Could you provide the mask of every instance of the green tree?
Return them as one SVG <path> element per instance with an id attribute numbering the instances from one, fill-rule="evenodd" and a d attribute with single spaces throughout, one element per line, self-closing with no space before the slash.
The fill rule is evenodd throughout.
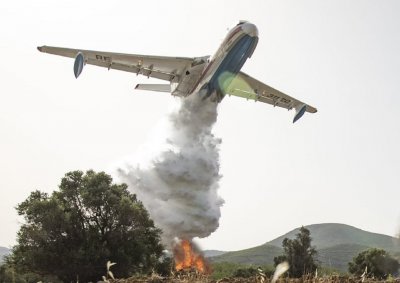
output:
<path id="1" fill-rule="evenodd" d="M 141 272 L 148 272 L 159 263 L 163 248 L 160 242 L 161 231 L 155 227 L 146 210 L 136 196 L 128 191 L 126 184 L 113 184 L 111 177 L 103 172 L 99 173 L 90 170 L 85 173 L 78 171 L 68 172 L 62 180 L 58 191 L 53 192 L 51 196 L 39 191 L 32 192 L 28 198 L 17 206 L 18 214 L 24 217 L 25 221 L 18 233 L 17 244 L 7 262 L 22 272 L 31 272 L 41 275 L 55 275 L 64 282 L 77 282 L 98 281 L 105 272 L 105 265 L 108 260 L 118 263 L 111 269 L 116 277 L 122 277 Z"/>
<path id="2" fill-rule="evenodd" d="M 349 272 L 357 276 L 362 275 L 367 269 L 367 275 L 372 276 L 379 279 L 386 279 L 390 275 L 394 275 L 398 274 L 400 266 L 399 262 L 394 258 L 389 255 L 385 250 L 373 248 L 367 250 L 360 253 L 355 257 L 354 257 L 352 262 L 349 262 Z"/>
<path id="3" fill-rule="evenodd" d="M 288 261 L 289 265 L 289 275 L 296 278 L 300 277 L 305 274 L 313 274 L 317 267 L 317 265 L 314 259 L 317 253 L 315 248 L 311 246 L 312 239 L 310 235 L 310 231 L 306 227 L 301 227 L 299 233 L 297 234 L 295 239 L 291 239 L 285 238 L 282 243 L 284 250 L 285 255 L 276 257 L 274 258 L 274 262 L 275 266 L 284 261 Z"/>

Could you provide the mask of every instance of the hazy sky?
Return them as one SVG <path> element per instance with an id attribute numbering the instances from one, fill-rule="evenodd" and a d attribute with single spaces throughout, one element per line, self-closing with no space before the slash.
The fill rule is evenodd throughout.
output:
<path id="1" fill-rule="evenodd" d="M 139 150 L 160 120 L 166 116 L 176 99 L 165 93 L 135 92 L 133 86 L 148 79 L 128 73 L 87 66 L 78 81 L 73 76 L 73 60 L 40 53 L 35 48 L 40 45 L 48 45 L 129 53 L 194 57 L 213 54 L 230 28 L 243 18 L 258 25 L 260 39 L 257 49 L 242 70 L 262 81 L 318 108 L 318 114 L 306 115 L 296 124 L 292 124 L 293 112 L 232 97 L 226 98 L 220 105 L 215 134 L 221 138 L 221 195 L 225 201 L 219 229 L 208 238 L 200 241 L 203 248 L 226 250 L 242 249 L 261 244 L 301 225 L 328 222 L 346 223 L 369 231 L 395 235 L 400 227 L 400 125 L 400 16 L 400 2 L 379 0 L 283 1 L 73 1 L 69 0 L 6 1 L 0 3 L 0 50 L 2 57 L 0 71 L 1 84 L 0 101 L 0 246 L 14 245 L 19 223 L 14 207 L 35 189 L 50 192 L 55 189 L 66 172 L 79 169 L 109 170 L 113 163 Z"/>

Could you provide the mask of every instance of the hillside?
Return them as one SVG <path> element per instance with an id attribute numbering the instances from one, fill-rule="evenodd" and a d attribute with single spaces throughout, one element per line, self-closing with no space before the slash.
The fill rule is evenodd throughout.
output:
<path id="1" fill-rule="evenodd" d="M 354 244 L 369 247 L 375 247 L 394 252 L 400 251 L 400 240 L 386 235 L 369 232 L 348 225 L 333 223 L 329 223 L 325 224 L 317 224 L 306 226 L 310 231 L 312 239 L 312 244 L 318 248 L 316 249 L 322 249 L 345 244 Z M 299 231 L 299 227 L 267 243 L 274 246 L 281 247 L 284 238 L 288 238 L 293 239 Z"/>
<path id="2" fill-rule="evenodd" d="M 0 265 L 3 261 L 3 257 L 9 254 L 10 252 L 10 250 L 9 249 L 4 247 L 0 247 Z"/>
<path id="3" fill-rule="evenodd" d="M 400 240 L 389 236 L 365 231 L 345 224 L 339 224 L 330 223 L 326 224 L 318 224 L 306 226 L 306 228 L 310 230 L 312 239 L 312 245 L 316 246 L 318 253 L 318 259 L 322 266 L 333 268 L 344 272 L 347 271 L 348 263 L 355 256 L 362 251 L 372 247 L 385 249 L 392 254 L 400 254 Z M 244 250 L 230 252 L 210 258 L 214 262 L 229 262 L 258 265 L 273 264 L 273 258 L 283 253 L 281 246 L 284 238 L 294 238 L 300 229 L 296 229 L 263 245 Z"/>
<path id="4" fill-rule="evenodd" d="M 330 267 L 342 271 L 347 271 L 348 263 L 355 256 L 362 251 L 372 247 L 386 250 L 393 255 L 400 253 L 400 240 L 396 238 L 381 234 L 366 231 L 344 224 L 329 223 L 325 224 L 318 224 L 306 226 L 310 231 L 312 239 L 312 244 L 318 249 L 318 259 L 323 266 Z M 281 246 L 283 239 L 287 237 L 293 239 L 300 229 L 294 229 L 288 233 L 269 242 L 267 244 L 278 246 Z"/>
<path id="5" fill-rule="evenodd" d="M 219 256 L 226 253 L 226 251 L 212 250 L 205 250 L 203 253 L 204 256 L 207 257 L 212 257 Z"/>
<path id="6" fill-rule="evenodd" d="M 269 264 L 273 264 L 273 258 L 283 253 L 283 249 L 279 247 L 272 246 L 272 245 L 265 244 L 263 245 L 252 248 L 238 251 L 227 252 L 219 256 L 213 257 L 209 259 L 214 262 L 230 262 L 243 264 L 262 265 Z"/>
<path id="7" fill-rule="evenodd" d="M 363 251 L 368 249 L 370 247 L 354 244 L 344 244 L 318 250 L 317 260 L 321 263 L 322 266 L 332 268 L 343 272 L 347 272 L 348 266 L 348 262 L 352 261 L 353 257 L 354 257 L 359 253 Z"/>

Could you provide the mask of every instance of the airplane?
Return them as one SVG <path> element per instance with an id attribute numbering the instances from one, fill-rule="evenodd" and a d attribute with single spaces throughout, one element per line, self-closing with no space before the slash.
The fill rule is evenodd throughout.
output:
<path id="1" fill-rule="evenodd" d="M 258 30 L 255 25 L 247 21 L 240 21 L 235 27 L 230 30 L 217 51 L 213 56 L 193 57 L 174 57 L 128 54 L 75 49 L 46 46 L 37 47 L 40 52 L 74 58 L 74 72 L 76 79 L 81 74 L 84 66 L 88 64 L 106 68 L 134 73 L 169 82 L 162 84 L 137 84 L 135 89 L 170 93 L 174 96 L 185 97 L 197 93 L 203 99 L 209 99 L 220 103 L 226 94 L 266 103 L 290 110 L 295 109 L 294 123 L 303 116 L 305 112 L 316 113 L 317 109 L 263 83 L 241 71 L 247 59 L 251 57 L 258 43 Z"/>

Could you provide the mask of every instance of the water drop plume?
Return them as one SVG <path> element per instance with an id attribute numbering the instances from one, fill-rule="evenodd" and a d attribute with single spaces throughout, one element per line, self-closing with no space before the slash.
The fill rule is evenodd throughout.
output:
<path id="1" fill-rule="evenodd" d="M 223 201 L 217 193 L 220 178 L 219 167 L 219 148 L 221 141 L 212 134 L 212 129 L 217 119 L 217 104 L 208 100 L 204 101 L 196 95 L 192 95 L 187 98 L 181 100 L 179 107 L 169 115 L 166 121 L 168 130 L 163 138 L 163 146 L 153 150 L 152 156 L 145 162 L 138 163 L 134 160 L 127 161 L 117 168 L 117 173 L 122 182 L 126 182 L 131 190 L 137 195 L 149 212 L 156 225 L 163 230 L 163 240 L 165 244 L 171 245 L 176 237 L 190 240 L 195 237 L 203 238 L 208 236 L 217 229 L 219 225 L 220 211 Z"/>

